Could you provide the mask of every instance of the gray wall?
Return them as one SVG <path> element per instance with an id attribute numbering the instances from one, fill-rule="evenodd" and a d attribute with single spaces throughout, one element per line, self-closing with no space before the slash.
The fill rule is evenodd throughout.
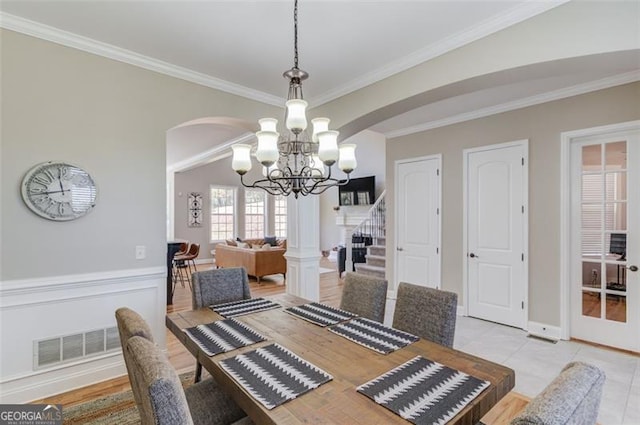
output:
<path id="1" fill-rule="evenodd" d="M 166 131 L 179 123 L 203 116 L 224 116 L 244 118 L 252 121 L 277 113 L 280 109 L 87 53 L 10 31 L 2 30 L 1 193 L 2 216 L 0 228 L 2 240 L 0 259 L 0 280 L 10 280 L 158 266 L 165 264 L 166 243 L 165 218 L 165 155 Z M 83 166 L 92 174 L 99 188 L 97 207 L 87 216 L 71 222 L 54 222 L 43 219 L 30 212 L 21 200 L 20 185 L 24 173 L 35 164 L 50 160 L 63 160 Z M 147 259 L 135 260 L 135 245 L 146 245 Z"/>
<path id="2" fill-rule="evenodd" d="M 411 135 L 388 140 L 386 149 L 387 163 L 388 246 L 387 253 L 388 277 L 393 280 L 393 243 L 395 235 L 394 198 L 394 164 L 395 160 L 442 153 L 442 287 L 462 295 L 463 239 L 463 183 L 462 179 L 463 149 L 529 138 L 529 320 L 556 326 L 560 325 L 560 136 L 561 132 L 640 119 L 640 83 L 634 83 L 543 104 Z"/>
<path id="3" fill-rule="evenodd" d="M 175 173 L 174 187 L 175 213 L 174 231 L 176 239 L 185 239 L 192 243 L 199 243 L 201 247 L 199 259 L 212 258 L 211 251 L 215 245 L 210 243 L 210 198 L 209 189 L 211 184 L 235 187 L 237 188 L 237 231 L 234 237 L 244 238 L 244 187 L 241 185 L 239 175 L 231 169 L 231 156 L 184 172 Z M 203 194 L 203 227 L 188 227 L 187 198 L 189 192 L 199 192 Z M 252 168 L 245 176 L 245 182 L 249 183 L 263 177 L 261 169 L 254 160 Z M 273 221 L 272 214 L 269 214 L 269 221 L 268 228 L 269 236 L 273 234 Z M 269 210 L 273 212 L 273 197 L 268 195 Z"/>

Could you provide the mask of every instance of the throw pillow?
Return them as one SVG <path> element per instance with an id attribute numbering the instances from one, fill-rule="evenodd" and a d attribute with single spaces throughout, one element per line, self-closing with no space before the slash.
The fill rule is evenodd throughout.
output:
<path id="1" fill-rule="evenodd" d="M 264 238 L 264 242 L 272 246 L 277 246 L 277 243 L 276 236 L 265 236 Z"/>
<path id="2" fill-rule="evenodd" d="M 237 242 L 237 246 L 240 248 L 250 248 L 249 244 L 244 242 Z"/>
<path id="3" fill-rule="evenodd" d="M 227 245 L 230 246 L 237 246 L 237 242 L 231 239 L 227 239 L 226 242 Z"/>

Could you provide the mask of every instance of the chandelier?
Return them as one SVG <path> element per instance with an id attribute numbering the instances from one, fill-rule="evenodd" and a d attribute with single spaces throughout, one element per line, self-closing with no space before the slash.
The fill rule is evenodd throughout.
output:
<path id="1" fill-rule="evenodd" d="M 232 167 L 239 175 L 243 186 L 251 188 L 260 188 L 271 194 L 288 196 L 293 193 L 296 199 L 299 195 L 320 194 L 330 188 L 348 183 L 350 174 L 357 166 L 354 144 L 343 144 L 338 148 L 337 139 L 339 132 L 329 130 L 329 118 L 312 118 L 313 131 L 310 137 L 307 131 L 306 109 L 308 104 L 303 98 L 302 83 L 310 75 L 298 67 L 298 24 L 297 20 L 298 0 L 294 1 L 294 66 L 282 75 L 289 80 L 289 89 L 286 104 L 285 118 L 286 134 L 282 135 L 277 132 L 277 118 L 264 118 L 259 120 L 260 130 L 256 134 L 258 141 L 255 156 L 263 168 L 263 178 L 251 183 L 244 182 L 244 176 L 252 167 L 251 154 L 252 146 L 248 144 L 237 144 L 232 147 L 233 153 Z M 337 162 L 339 169 L 346 173 L 347 178 L 342 180 L 332 177 L 332 166 Z"/>

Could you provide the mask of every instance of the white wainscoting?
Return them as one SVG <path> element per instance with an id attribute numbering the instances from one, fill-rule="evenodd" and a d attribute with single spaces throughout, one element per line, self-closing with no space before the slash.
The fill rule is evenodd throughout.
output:
<path id="1" fill-rule="evenodd" d="M 23 403 L 74 389 L 122 375 L 126 370 L 119 350 L 70 362 L 39 368 L 34 367 L 34 341 L 116 326 L 114 313 L 117 308 L 127 306 L 139 312 L 149 323 L 158 344 L 162 347 L 166 346 L 164 324 L 166 308 L 166 267 L 157 267 L 144 269 L 122 270 L 88 274 L 6 281 L 0 282 L 0 344 L 2 348 L 0 362 L 0 403 Z"/>

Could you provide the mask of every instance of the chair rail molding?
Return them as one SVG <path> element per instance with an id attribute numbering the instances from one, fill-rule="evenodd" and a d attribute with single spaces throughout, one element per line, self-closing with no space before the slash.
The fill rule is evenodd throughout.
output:
<path id="1" fill-rule="evenodd" d="M 103 353 L 55 362 L 48 366 L 34 367 L 37 341 L 50 340 L 116 326 L 115 311 L 118 307 L 127 306 L 140 312 L 150 324 L 159 346 L 165 347 L 164 319 L 166 306 L 166 266 L 136 269 L 116 270 L 95 273 L 4 281 L 0 282 L 0 344 L 3 348 L 0 371 L 0 403 L 25 403 L 126 374 L 120 350 L 107 351 Z"/>

